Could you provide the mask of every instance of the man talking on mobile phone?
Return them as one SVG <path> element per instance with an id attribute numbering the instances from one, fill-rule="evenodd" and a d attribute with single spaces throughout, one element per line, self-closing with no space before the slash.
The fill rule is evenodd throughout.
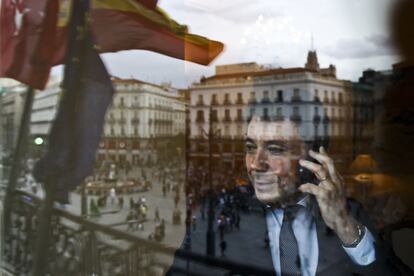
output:
<path id="1" fill-rule="evenodd" d="M 387 275 L 398 275 L 387 263 L 383 250 L 370 227 L 360 205 L 346 199 L 343 180 L 335 168 L 334 162 L 322 146 L 316 151 L 308 150 L 300 135 L 298 127 L 292 121 L 275 122 L 261 121 L 260 117 L 254 116 L 248 126 L 245 147 L 246 152 L 245 156 L 247 171 L 258 200 L 266 206 L 266 220 L 270 244 L 270 252 L 274 270 L 277 275 L 373 275 L 378 272 Z"/>

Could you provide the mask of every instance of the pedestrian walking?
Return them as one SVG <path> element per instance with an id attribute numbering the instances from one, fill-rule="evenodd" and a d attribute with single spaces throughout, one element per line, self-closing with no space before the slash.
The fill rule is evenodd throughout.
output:
<path id="1" fill-rule="evenodd" d="M 111 188 L 110 191 L 110 196 L 109 194 L 111 201 L 111 205 L 114 205 L 115 204 L 116 196 L 116 192 L 115 188 Z"/>
<path id="2" fill-rule="evenodd" d="M 160 221 L 159 211 L 158 207 L 156 207 L 155 212 L 155 220 L 156 222 Z"/>
<path id="3" fill-rule="evenodd" d="M 221 256 L 225 256 L 225 252 L 227 248 L 227 242 L 224 240 L 223 239 L 220 243 Z"/>
<path id="4" fill-rule="evenodd" d="M 193 214 L 191 223 L 192 225 L 192 231 L 196 231 L 197 225 L 197 219 L 195 215 L 194 216 Z"/>
<path id="5" fill-rule="evenodd" d="M 118 204 L 120 209 L 123 209 L 124 204 L 124 200 L 123 196 L 119 196 L 118 199 Z"/>

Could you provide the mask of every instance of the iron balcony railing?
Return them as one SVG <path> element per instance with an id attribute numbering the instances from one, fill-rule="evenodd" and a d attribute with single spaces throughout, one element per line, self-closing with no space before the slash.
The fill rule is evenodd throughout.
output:
<path id="1" fill-rule="evenodd" d="M 142 275 L 147 276 L 154 275 L 154 272 L 165 272 L 169 271 L 184 273 L 188 275 L 199 275 L 201 271 L 208 276 L 218 272 L 222 275 L 273 275 L 275 271 L 271 271 L 261 268 L 220 258 L 212 257 L 182 249 L 177 249 L 154 241 L 140 238 L 130 233 L 97 223 L 84 217 L 74 214 L 66 210 L 54 207 L 52 211 L 51 240 L 51 246 L 43 251 L 47 258 L 46 275 L 98 275 L 107 276 L 120 275 L 131 276 Z M 30 275 L 33 268 L 34 253 L 39 210 L 42 203 L 41 199 L 29 193 L 22 191 L 15 191 L 12 200 L 11 218 L 12 224 L 8 236 L 5 237 L 4 252 L 2 256 L 2 268 L 15 275 Z M 173 256 L 181 261 L 176 262 L 172 267 L 164 261 L 166 256 Z M 193 264 L 189 267 L 185 266 L 186 261 Z"/>

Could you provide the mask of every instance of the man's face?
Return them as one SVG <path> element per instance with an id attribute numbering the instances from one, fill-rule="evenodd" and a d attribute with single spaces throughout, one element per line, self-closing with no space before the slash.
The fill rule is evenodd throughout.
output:
<path id="1" fill-rule="evenodd" d="M 288 204 L 297 193 L 298 182 L 296 171 L 298 160 L 304 156 L 304 144 L 300 137 L 297 126 L 290 122 L 261 122 L 257 118 L 253 118 L 248 127 L 245 147 L 246 153 L 246 165 L 248 174 L 253 184 L 256 196 L 262 202 L 268 204 L 279 204 L 283 205 Z"/>

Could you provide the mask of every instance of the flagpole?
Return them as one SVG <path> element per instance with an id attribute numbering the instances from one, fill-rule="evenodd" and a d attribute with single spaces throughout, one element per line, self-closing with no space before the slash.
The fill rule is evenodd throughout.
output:
<path id="1" fill-rule="evenodd" d="M 49 254 L 50 243 L 52 240 L 50 237 L 52 225 L 51 226 L 56 190 L 56 179 L 50 178 L 44 182 L 45 192 L 45 198 L 42 207 L 38 212 L 39 221 L 35 251 L 34 260 L 33 276 L 42 276 L 46 275 L 49 258 Z M 76 91 L 80 88 L 80 78 L 72 78 L 75 80 L 75 84 L 68 85 L 69 78 L 68 75 L 69 70 L 73 72 L 73 69 L 68 69 L 68 65 L 70 64 L 77 67 L 76 74 L 80 75 L 84 57 L 85 38 L 86 28 L 86 22 L 82 21 L 83 26 L 76 26 L 75 31 L 76 32 L 74 37 L 69 37 L 68 46 L 70 54 L 71 43 L 76 43 L 75 47 L 81 47 L 81 49 L 78 53 L 78 56 L 74 56 L 67 60 L 65 66 L 65 70 L 63 83 L 64 89 L 69 89 L 74 91 L 63 91 L 63 93 L 68 93 Z M 73 22 L 73 16 L 77 9 L 82 13 L 78 16 L 85 18 L 87 12 L 82 5 L 89 7 L 89 0 L 82 0 L 79 2 L 76 1 L 72 8 L 72 14 L 70 24 L 79 24 L 79 22 Z"/>
<path id="2" fill-rule="evenodd" d="M 20 125 L 19 132 L 18 140 L 16 146 L 13 158 L 12 168 L 9 177 L 9 182 L 6 190 L 6 194 L 4 204 L 4 221 L 5 237 L 9 237 L 10 229 L 11 212 L 12 198 L 15 191 L 18 177 L 21 170 L 21 163 L 25 148 L 25 143 L 27 143 L 28 133 L 32 107 L 33 103 L 34 93 L 34 88 L 29 86 L 28 85 L 25 99 L 25 103 L 24 110 Z"/>

